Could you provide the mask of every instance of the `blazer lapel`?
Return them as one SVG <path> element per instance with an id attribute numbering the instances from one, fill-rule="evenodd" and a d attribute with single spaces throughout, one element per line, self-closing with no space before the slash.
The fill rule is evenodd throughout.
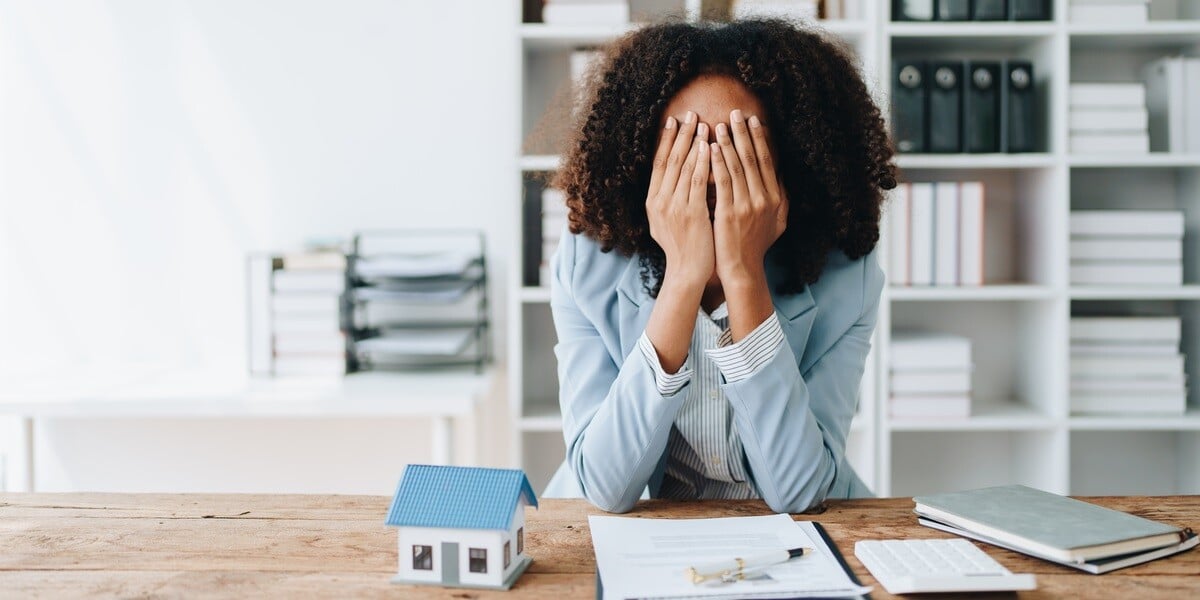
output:
<path id="1" fill-rule="evenodd" d="M 629 356 L 637 340 L 644 331 L 649 318 L 654 301 L 643 288 L 640 276 L 640 258 L 635 254 L 628 262 L 617 283 L 617 319 L 622 358 Z"/>
<path id="2" fill-rule="evenodd" d="M 819 309 L 811 292 L 811 286 L 806 286 L 798 293 L 785 295 L 777 294 L 773 291 L 784 274 L 772 261 L 768 261 L 768 281 L 772 291 L 773 302 L 779 317 L 781 325 L 797 363 L 803 372 L 808 367 L 802 361 L 812 327 Z"/>

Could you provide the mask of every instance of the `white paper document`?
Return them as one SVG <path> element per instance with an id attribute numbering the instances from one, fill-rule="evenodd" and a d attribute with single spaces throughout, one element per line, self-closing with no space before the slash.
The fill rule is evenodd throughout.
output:
<path id="1" fill-rule="evenodd" d="M 788 514 L 768 516 L 703 519 L 647 519 L 601 516 L 589 516 L 589 524 L 605 599 L 648 598 L 736 598 L 857 597 L 869 592 L 871 588 L 855 585 L 811 522 L 794 522 Z M 813 548 L 816 552 L 754 572 L 748 579 L 729 583 L 692 583 L 686 572 L 688 567 L 755 555 L 767 551 L 798 547 Z"/>

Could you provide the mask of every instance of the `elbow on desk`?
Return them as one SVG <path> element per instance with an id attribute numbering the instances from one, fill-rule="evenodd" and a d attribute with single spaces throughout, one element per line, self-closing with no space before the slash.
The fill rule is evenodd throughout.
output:
<path id="1" fill-rule="evenodd" d="M 618 514 L 628 513 L 636 504 L 637 498 L 629 499 L 618 497 L 606 497 L 598 498 L 589 495 L 588 498 L 590 502 L 598 508 L 609 513 Z"/>
<path id="2" fill-rule="evenodd" d="M 806 512 L 822 504 L 830 494 L 836 477 L 836 466 L 832 466 L 828 471 L 816 473 L 801 484 L 791 489 L 776 487 L 773 494 L 766 490 L 760 490 L 760 494 L 764 501 L 773 512 L 778 513 L 797 514 Z"/>
<path id="3" fill-rule="evenodd" d="M 638 495 L 628 494 L 628 485 L 614 485 L 605 481 L 603 477 L 590 476 L 583 467 L 581 461 L 572 461 L 572 473 L 583 497 L 596 507 L 610 513 L 626 513 L 632 509 L 638 499 Z"/>
<path id="4" fill-rule="evenodd" d="M 596 507 L 607 512 L 619 514 L 629 512 L 636 503 L 638 496 L 628 494 L 626 489 L 616 489 L 623 486 L 610 486 L 597 481 L 589 481 L 584 477 L 579 477 L 579 483 L 585 498 Z"/>

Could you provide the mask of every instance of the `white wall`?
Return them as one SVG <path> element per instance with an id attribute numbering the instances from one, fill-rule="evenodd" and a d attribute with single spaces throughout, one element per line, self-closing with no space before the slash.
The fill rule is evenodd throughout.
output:
<path id="1" fill-rule="evenodd" d="M 494 316 L 502 317 L 515 153 L 508 141 L 516 138 L 516 3 L 487 0 L 356 0 L 28 1 L 0 0 L 0 375 L 52 368 L 69 378 L 69 365 L 152 361 L 244 368 L 243 258 L 248 251 L 289 247 L 314 237 L 344 236 L 360 227 L 464 226 L 487 230 L 492 266 Z M 215 421 L 197 423 L 69 421 L 40 424 L 41 489 L 173 489 L 239 491 L 392 491 L 400 463 L 427 460 L 428 425 L 423 423 Z M 499 318 L 496 349 L 503 350 L 503 318 Z M 187 468 L 193 477 L 162 474 Z M 309 451 L 293 458 L 284 448 Z M 296 469 L 300 461 L 321 470 Z"/>

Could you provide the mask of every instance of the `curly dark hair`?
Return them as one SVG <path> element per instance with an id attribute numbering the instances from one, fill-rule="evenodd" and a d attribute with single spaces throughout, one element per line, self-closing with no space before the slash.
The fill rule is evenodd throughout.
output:
<path id="1" fill-rule="evenodd" d="M 723 74 L 741 81 L 765 106 L 765 121 L 771 133 L 778 172 L 789 200 L 788 227 L 768 254 L 787 274 L 777 287 L 777 293 L 796 293 L 819 278 L 829 253 L 836 247 L 854 260 L 868 254 L 878 241 L 883 190 L 896 187 L 896 169 L 891 161 L 894 152 L 879 111 L 869 95 L 850 51 L 821 33 L 771 18 L 723 23 L 668 23 L 643 27 L 617 40 L 593 67 L 561 169 L 553 177 L 551 185 L 562 190 L 567 198 L 570 231 L 595 239 L 605 253 L 615 249 L 625 256 L 640 255 L 642 284 L 653 298 L 658 296 L 665 266 L 665 254 L 650 234 L 645 204 L 662 112 L 672 97 L 698 75 Z"/>

